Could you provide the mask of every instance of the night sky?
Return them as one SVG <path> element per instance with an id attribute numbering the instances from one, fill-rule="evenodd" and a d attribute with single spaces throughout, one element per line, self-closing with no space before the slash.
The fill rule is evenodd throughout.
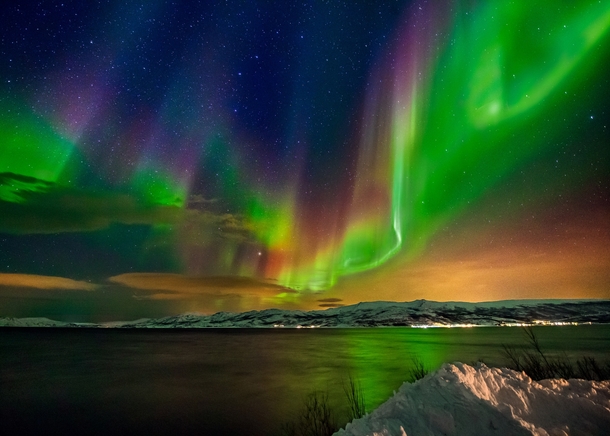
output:
<path id="1" fill-rule="evenodd" d="M 55 319 L 104 321 L 190 312 L 241 311 L 271 307 L 312 309 L 373 300 L 409 301 L 415 299 L 478 301 L 530 298 L 610 298 L 610 1 L 601 1 L 319 1 L 34 1 L 7 1 L 0 8 L 0 316 L 44 316 Z"/>

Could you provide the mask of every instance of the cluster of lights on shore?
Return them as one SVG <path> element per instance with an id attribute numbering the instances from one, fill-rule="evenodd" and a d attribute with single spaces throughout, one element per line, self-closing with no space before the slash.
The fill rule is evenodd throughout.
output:
<path id="1" fill-rule="evenodd" d="M 460 328 L 483 327 L 522 327 L 545 326 L 567 326 L 590 325 L 593 323 L 589 322 L 582 323 L 574 322 L 557 322 L 536 320 L 531 322 L 515 323 L 501 323 L 496 325 L 476 324 L 469 323 L 465 324 L 443 324 L 439 323 L 429 324 L 421 324 L 411 325 L 412 328 Z"/>
<path id="2" fill-rule="evenodd" d="M 501 323 L 496 325 L 474 324 L 470 323 L 460 324 L 443 324 L 439 323 L 429 324 L 414 324 L 407 327 L 424 329 L 431 328 L 461 328 L 484 327 L 522 327 L 545 326 L 569 326 L 588 325 L 592 325 L 592 322 L 586 322 L 582 323 L 574 322 L 556 322 L 539 320 L 535 320 L 531 322 L 515 323 Z M 310 328 L 310 329 L 324 327 L 320 325 L 298 325 L 293 328 L 301 329 Z M 274 324 L 273 328 L 285 328 L 285 324 Z"/>

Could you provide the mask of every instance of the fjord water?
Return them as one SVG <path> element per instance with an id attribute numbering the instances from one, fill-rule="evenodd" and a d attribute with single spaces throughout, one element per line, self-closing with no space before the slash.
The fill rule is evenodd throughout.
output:
<path id="1" fill-rule="evenodd" d="M 276 433 L 282 423 L 292 420 L 302 407 L 304 398 L 314 390 L 328 392 L 330 403 L 344 421 L 345 400 L 342 386 L 350 374 L 361 382 L 369 410 L 384 402 L 406 379 L 416 357 L 433 369 L 448 361 L 503 363 L 501 344 L 520 345 L 526 340 L 521 328 L 488 328 L 441 329 L 388 328 L 366 329 L 330 329 L 136 330 L 92 329 L 0 329 L 0 427 L 4 434 L 32 433 L 79 434 L 184 434 L 217 435 L 231 434 L 266 435 Z M 592 356 L 601 361 L 610 361 L 610 326 L 535 327 L 543 349 L 550 355 Z"/>

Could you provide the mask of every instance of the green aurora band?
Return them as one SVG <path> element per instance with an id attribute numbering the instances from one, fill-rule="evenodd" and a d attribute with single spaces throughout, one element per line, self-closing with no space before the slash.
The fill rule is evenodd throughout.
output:
<path id="1" fill-rule="evenodd" d="M 405 11 L 405 23 L 371 72 L 361 107 L 360 124 L 351 146 L 358 151 L 354 170 L 321 207 L 303 200 L 302 170 L 287 171 L 280 190 L 264 180 L 264 164 L 231 146 L 248 135 L 231 128 L 227 118 L 212 126 L 199 126 L 194 115 L 184 120 L 176 159 L 156 150 L 151 144 L 175 141 L 158 126 L 175 115 L 170 103 L 162 107 L 161 113 L 121 131 L 113 130 L 111 105 L 103 103 L 109 93 L 95 76 L 87 105 L 67 96 L 63 111 L 40 109 L 41 116 L 26 105 L 3 102 L 0 144 L 0 172 L 13 181 L 0 185 L 0 200 L 6 205 L 23 207 L 23 219 L 28 221 L 28 203 L 61 187 L 70 190 L 73 196 L 91 189 L 82 162 L 96 162 L 107 175 L 103 191 L 122 196 L 126 214 L 92 222 L 78 230 L 97 230 L 114 222 L 151 225 L 150 241 L 170 240 L 179 272 L 195 275 L 205 273 L 197 264 L 197 254 L 213 259 L 215 273 L 275 279 L 284 286 L 304 291 L 329 289 L 343 276 L 373 269 L 400 255 L 407 259 L 415 257 L 438 230 L 471 208 L 503 182 L 555 147 L 573 126 L 562 118 L 565 105 L 587 109 L 575 93 L 595 91 L 595 60 L 609 49 L 610 3 L 606 1 L 559 2 L 547 0 L 530 3 L 499 0 L 480 2 L 415 3 Z M 200 165 L 217 176 L 216 185 L 233 208 L 220 214 L 203 209 L 217 199 L 199 198 L 192 184 Z M 125 147 L 121 153 L 137 155 L 136 165 L 123 165 L 117 157 L 102 160 L 85 143 L 97 134 Z M 540 174 L 531 194 L 543 198 L 545 188 L 557 184 L 558 176 Z M 2 231 L 15 233 L 64 231 L 59 228 L 18 230 L 18 223 L 0 217 Z M 58 92 L 78 94 L 60 81 Z M 182 92 L 178 80 L 168 94 Z M 298 294 L 286 293 L 281 298 L 298 298 Z M 518 194 L 507 194 L 517 206 Z"/>
<path id="2" fill-rule="evenodd" d="M 364 117 L 356 182 L 350 208 L 349 225 L 340 243 L 318 254 L 309 267 L 287 270 L 280 281 L 286 285 L 322 289 L 332 286 L 340 276 L 375 268 L 400 252 L 412 257 L 423 249 L 427 240 L 442 226 L 469 207 L 496 185 L 558 142 L 572 126 L 562 125 L 562 105 L 569 104 L 564 97 L 591 77 L 591 61 L 602 42 L 607 46 L 607 36 L 610 25 L 610 3 L 597 2 L 561 5 L 549 1 L 526 5 L 518 2 L 494 1 L 470 8 L 456 2 L 454 15 L 449 17 L 429 6 L 417 16 L 414 8 L 406 12 L 418 18 L 401 32 L 391 53 L 382 60 L 371 81 Z"/>

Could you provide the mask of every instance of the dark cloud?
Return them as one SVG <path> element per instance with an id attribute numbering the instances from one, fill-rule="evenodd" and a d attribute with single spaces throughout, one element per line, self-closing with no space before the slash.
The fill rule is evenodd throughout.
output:
<path id="1" fill-rule="evenodd" d="M 3 194 L 0 200 L 0 231 L 17 234 L 36 233 L 51 233 L 100 230 L 107 227 L 112 223 L 137 224 L 169 224 L 179 219 L 180 207 L 145 204 L 129 194 L 79 189 L 26 176 L 10 173 L 2 173 L 0 180 L 0 190 Z"/>
<path id="2" fill-rule="evenodd" d="M 25 201 L 24 194 L 31 192 L 37 192 L 44 191 L 53 186 L 53 183 L 32 177 L 24 175 L 8 172 L 0 173 L 0 200 L 3 200 L 11 202 L 20 202 Z"/>
<path id="3" fill-rule="evenodd" d="M 139 300 L 134 298 L 131 292 L 119 286 L 102 286 L 90 291 L 70 289 L 26 287 L 16 286 L 0 286 L 0 317 L 46 317 L 55 320 L 77 322 L 100 322 L 132 320 L 145 317 L 159 317 L 178 314 L 185 312 L 185 308 L 179 305 L 184 302 L 178 300 L 159 301 L 155 299 Z M 216 301 L 210 301 L 208 307 L 213 308 Z"/>
<path id="4" fill-rule="evenodd" d="M 295 291 L 267 281 L 243 277 L 191 277 L 174 274 L 124 274 L 112 277 L 105 283 L 94 283 L 61 277 L 21 274 L 0 274 L 0 317 L 47 317 L 61 321 L 97 322 L 128 320 L 144 317 L 159 317 L 188 312 L 213 313 L 220 311 L 240 312 L 246 310 L 280 307 L 298 309 L 294 304 L 283 300 L 284 294 L 290 293 L 296 295 Z"/>
<path id="5" fill-rule="evenodd" d="M 317 302 L 324 303 L 335 303 L 343 301 L 342 299 L 338 298 L 326 298 L 322 299 L 318 299 Z"/>
<path id="6" fill-rule="evenodd" d="M 224 213 L 220 214 L 205 210 L 200 210 L 186 209 L 183 214 L 180 221 L 180 238 L 191 245 L 205 245 L 209 244 L 211 240 L 218 237 L 238 242 L 254 241 L 252 224 L 248 222 L 240 215 L 236 214 Z"/>
<path id="7" fill-rule="evenodd" d="M 0 174 L 0 232 L 16 234 L 36 234 L 93 231 L 108 228 L 112 223 L 153 225 L 158 224 L 169 224 L 185 229 L 189 233 L 206 236 L 204 242 L 209 242 L 210 237 L 217 237 L 244 242 L 252 237 L 252 228 L 241 216 L 227 213 L 219 214 L 204 210 L 186 209 L 170 205 L 151 204 L 129 193 L 115 193 L 107 191 L 79 189 L 23 175 L 5 172 Z M 213 201 L 195 196 L 194 201 L 200 204 Z"/>
<path id="8" fill-rule="evenodd" d="M 0 185 L 10 185 L 19 182 L 27 184 L 36 184 L 51 185 L 54 183 L 49 182 L 33 177 L 25 175 L 8 172 L 0 172 Z"/>
<path id="9" fill-rule="evenodd" d="M 148 291 L 159 291 L 151 295 L 139 296 L 137 298 L 168 299 L 181 299 L 204 295 L 219 296 L 229 295 L 240 296 L 273 297 L 279 294 L 288 293 L 297 293 L 293 290 L 270 282 L 247 277 L 191 277 L 178 274 L 162 273 L 128 273 L 109 278 L 110 282 L 123 285 L 130 288 Z"/>

